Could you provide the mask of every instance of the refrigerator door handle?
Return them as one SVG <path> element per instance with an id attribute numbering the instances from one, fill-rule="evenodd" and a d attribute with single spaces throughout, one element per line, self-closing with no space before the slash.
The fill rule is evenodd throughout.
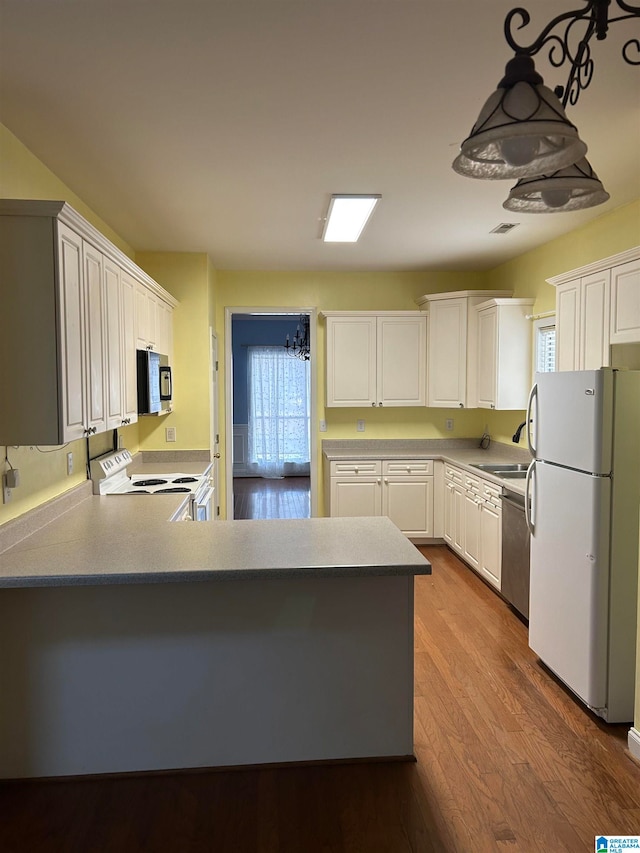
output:
<path id="1" fill-rule="evenodd" d="M 535 509 L 532 497 L 531 486 L 532 478 L 536 462 L 534 458 L 531 462 L 527 470 L 525 485 L 525 519 L 527 527 L 531 535 L 533 536 L 535 532 L 535 525 L 534 521 L 535 517 Z"/>
<path id="2" fill-rule="evenodd" d="M 533 444 L 531 437 L 532 410 L 534 398 L 537 398 L 538 392 L 538 387 L 537 383 L 533 383 L 528 400 L 526 414 L 526 427 L 527 445 L 530 453 L 535 457 L 536 455 L 536 448 Z M 535 423 L 533 423 L 533 427 L 535 430 Z"/>

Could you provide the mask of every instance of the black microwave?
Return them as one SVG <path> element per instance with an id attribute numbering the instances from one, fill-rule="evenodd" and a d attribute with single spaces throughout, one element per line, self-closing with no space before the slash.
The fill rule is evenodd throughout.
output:
<path id="1" fill-rule="evenodd" d="M 159 414 L 171 411 L 172 397 L 172 373 L 167 356 L 148 350 L 137 350 L 137 374 L 138 414 Z"/>

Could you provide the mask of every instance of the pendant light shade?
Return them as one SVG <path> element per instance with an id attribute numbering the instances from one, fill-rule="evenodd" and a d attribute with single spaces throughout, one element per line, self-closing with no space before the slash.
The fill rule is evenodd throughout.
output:
<path id="1" fill-rule="evenodd" d="M 482 179 L 498 179 L 521 178 L 553 173 L 582 159 L 588 148 L 578 136 L 577 128 L 569 121 L 557 96 L 544 84 L 530 56 L 517 54 L 506 66 L 505 76 L 483 107 L 470 135 L 462 144 L 460 153 L 453 164 L 453 169 L 461 175 Z"/>
<path id="2" fill-rule="evenodd" d="M 536 213 L 569 212 L 595 206 L 609 200 L 609 195 L 586 159 L 584 157 L 580 162 L 548 175 L 521 179 L 513 188 L 503 206 L 509 211 Z"/>

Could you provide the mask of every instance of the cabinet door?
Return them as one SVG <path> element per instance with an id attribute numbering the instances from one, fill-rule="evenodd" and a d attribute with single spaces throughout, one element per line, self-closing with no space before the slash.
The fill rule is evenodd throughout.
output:
<path id="1" fill-rule="evenodd" d="M 459 408 L 466 404 L 466 362 L 467 340 L 467 301 L 464 297 L 434 301 L 429 304 L 428 337 L 428 406 L 433 407 Z"/>
<path id="2" fill-rule="evenodd" d="M 120 427 L 124 419 L 123 366 L 123 343 L 121 321 L 121 269 L 109 259 L 104 260 L 104 292 L 105 314 L 107 409 L 106 429 L 114 429 Z"/>
<path id="3" fill-rule="evenodd" d="M 493 307 L 478 312 L 478 350 L 477 373 L 477 406 L 484 408 L 495 408 L 496 400 L 496 390 L 498 370 L 498 313 L 497 308 Z"/>
<path id="4" fill-rule="evenodd" d="M 480 497 L 474 492 L 464 491 L 464 530 L 463 551 L 464 557 L 471 566 L 475 568 L 479 568 L 480 558 Z"/>
<path id="5" fill-rule="evenodd" d="M 157 297 L 146 286 L 139 282 L 136 282 L 136 308 L 135 312 L 136 324 L 136 345 L 138 349 L 150 349 L 157 350 L 156 344 L 157 324 Z"/>
<path id="6" fill-rule="evenodd" d="M 376 317 L 328 317 L 326 329 L 327 338 L 326 355 L 327 394 L 326 406 L 334 407 L 348 407 L 371 406 L 376 404 L 376 346 L 377 326 Z"/>
<path id="7" fill-rule="evenodd" d="M 86 426 L 94 432 L 103 432 L 106 428 L 105 342 L 104 337 L 105 324 L 104 317 L 104 270 L 102 253 L 84 241 L 83 247 L 84 265 L 84 298 L 85 304 L 87 375 L 88 385 L 87 389 Z"/>
<path id="8" fill-rule="evenodd" d="M 579 370 L 580 326 L 580 280 L 556 286 L 556 371 L 570 371 Z"/>
<path id="9" fill-rule="evenodd" d="M 427 363 L 426 342 L 427 320 L 425 316 L 407 317 L 383 317 L 377 319 L 377 403 L 386 406 L 424 406 L 426 402 L 426 369 Z"/>
<path id="10" fill-rule="evenodd" d="M 123 415 L 126 423 L 135 423 L 138 418 L 137 393 L 136 336 L 135 313 L 136 283 L 124 270 L 121 275 L 121 307 L 123 382 Z"/>
<path id="11" fill-rule="evenodd" d="M 480 507 L 480 558 L 479 571 L 486 580 L 499 590 L 501 586 L 501 507 L 491 502 L 484 501 Z"/>
<path id="12" fill-rule="evenodd" d="M 172 359 L 172 317 L 173 309 L 159 298 L 156 303 L 156 350 L 160 353 L 167 355 L 171 364 Z"/>
<path id="13" fill-rule="evenodd" d="M 83 274 L 83 258 L 82 239 L 66 225 L 58 223 L 58 280 L 60 311 L 59 318 L 60 327 L 61 411 L 61 435 L 64 442 L 71 441 L 82 437 L 86 434 L 85 415 L 85 402 L 86 388 L 85 373 L 86 365 L 84 347 Z"/>
<path id="14" fill-rule="evenodd" d="M 433 477 L 404 477 L 390 476 L 383 479 L 382 507 L 382 514 L 388 516 L 402 532 L 409 536 L 416 536 L 433 537 Z"/>
<path id="15" fill-rule="evenodd" d="M 380 477 L 363 476 L 358 478 L 331 478 L 331 517 L 368 517 L 381 515 L 381 481 Z"/>
<path id="16" fill-rule="evenodd" d="M 640 343 L 640 260 L 636 260 L 614 267 L 611 272 L 611 329 L 610 340 L 611 344 L 628 343 Z"/>
<path id="17" fill-rule="evenodd" d="M 579 369 L 590 370 L 610 365 L 610 349 L 609 345 L 610 327 L 610 282 L 611 278 L 610 269 L 605 271 L 581 278 L 580 307 L 580 346 Z"/>
<path id="18" fill-rule="evenodd" d="M 455 550 L 462 555 L 464 551 L 465 523 L 465 491 L 458 485 L 454 483 L 453 494 L 453 511 L 452 518 L 453 528 L 452 545 Z"/>

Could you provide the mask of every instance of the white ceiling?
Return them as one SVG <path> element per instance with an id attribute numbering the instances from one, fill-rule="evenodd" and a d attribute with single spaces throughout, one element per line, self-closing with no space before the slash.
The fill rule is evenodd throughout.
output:
<path id="1" fill-rule="evenodd" d="M 481 182 L 457 176 L 450 165 L 484 101 L 496 85 L 511 54 L 503 37 L 503 22 L 513 0 L 134 0 L 0 0 L 0 121 L 136 250 L 207 252 L 217 269 L 469 270 L 490 268 L 640 196 L 640 68 L 626 65 L 619 54 L 623 41 L 640 34 L 639 19 L 613 24 L 606 42 L 592 42 L 596 65 L 593 82 L 569 113 L 589 148 L 588 158 L 612 197 L 605 205 L 573 214 L 515 215 L 501 208 L 512 182 Z M 318 238 L 330 193 L 382 193 L 382 200 L 358 245 L 324 245 Z M 525 0 L 532 19 L 521 40 L 531 42 L 554 15 L 580 4 L 566 0 Z M 535 61 L 550 88 L 566 82 L 567 70 L 554 70 L 543 56 Z M 500 222 L 519 222 L 520 226 L 504 237 L 488 233 Z"/>

